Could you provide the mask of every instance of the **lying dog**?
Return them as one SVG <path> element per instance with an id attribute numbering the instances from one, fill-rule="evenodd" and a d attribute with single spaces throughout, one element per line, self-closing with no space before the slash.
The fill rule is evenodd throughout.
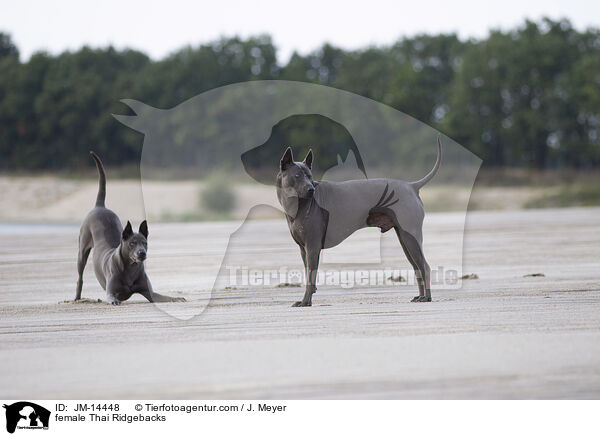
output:
<path id="1" fill-rule="evenodd" d="M 154 292 L 145 271 L 143 263 L 147 255 L 147 248 L 148 228 L 145 219 L 139 227 L 139 233 L 134 233 L 130 222 L 123 228 L 119 219 L 115 213 L 105 207 L 106 185 L 105 169 L 96 153 L 90 152 L 96 164 L 99 174 L 99 187 L 95 207 L 87 215 L 80 230 L 78 260 L 78 279 L 75 300 L 80 300 L 83 282 L 82 276 L 91 249 L 94 248 L 93 264 L 95 274 L 102 288 L 106 290 L 108 301 L 115 306 L 130 298 L 133 293 L 139 293 L 151 302 L 168 302 L 185 301 L 185 299 L 166 296 Z"/>
<path id="2" fill-rule="evenodd" d="M 419 196 L 419 189 L 432 179 L 438 171 L 441 161 L 441 143 L 438 135 L 438 155 L 433 169 L 421 180 L 414 182 L 407 182 L 391 179 L 371 179 L 340 182 L 314 181 L 312 175 L 313 154 L 311 149 L 303 162 L 294 162 L 291 148 L 287 148 L 280 162 L 280 169 L 276 181 L 278 199 L 284 210 L 292 237 L 299 246 L 306 273 L 306 289 L 302 301 L 294 303 L 293 307 L 312 306 L 312 295 L 316 290 L 316 280 L 321 250 L 336 246 L 357 230 L 366 227 L 379 227 L 382 233 L 394 228 L 404 251 L 415 272 L 420 294 L 413 298 L 413 302 L 431 302 L 430 283 L 430 268 L 425 259 L 422 246 L 422 227 L 424 216 L 423 204 Z"/>

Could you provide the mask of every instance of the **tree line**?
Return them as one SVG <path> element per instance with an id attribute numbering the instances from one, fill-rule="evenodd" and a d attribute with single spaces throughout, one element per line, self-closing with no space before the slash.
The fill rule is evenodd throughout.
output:
<path id="1" fill-rule="evenodd" d="M 95 49 L 87 47 L 53 56 L 43 52 L 34 53 L 25 63 L 20 60 L 18 49 L 7 34 L 0 33 L 0 170 L 69 169 L 88 164 L 87 151 L 93 146 L 108 164 L 136 163 L 139 158 L 143 140 L 140 135 L 117 122 L 110 114 L 128 112 L 119 99 L 132 98 L 159 108 L 170 108 L 202 92 L 228 84 L 252 80 L 280 79 L 310 82 L 336 87 L 383 102 L 436 128 L 480 156 L 486 166 L 548 168 L 590 168 L 600 166 L 600 30 L 593 28 L 579 31 L 567 20 L 542 19 L 538 22 L 528 21 L 511 30 L 493 30 L 483 39 L 460 40 L 456 34 L 422 35 L 401 39 L 391 45 L 345 50 L 326 44 L 306 56 L 294 53 L 285 65 L 278 61 L 276 48 L 269 36 L 224 38 L 208 44 L 185 47 L 156 62 L 137 50 Z"/>

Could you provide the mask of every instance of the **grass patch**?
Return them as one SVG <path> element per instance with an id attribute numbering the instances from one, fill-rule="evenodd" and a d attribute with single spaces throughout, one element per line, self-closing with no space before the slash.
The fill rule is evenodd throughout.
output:
<path id="1" fill-rule="evenodd" d="M 200 194 L 200 205 L 203 212 L 202 215 L 206 215 L 216 219 L 222 219 L 231 215 L 235 206 L 236 200 L 236 196 L 231 181 L 225 172 L 221 171 L 214 171 L 208 178 L 205 185 Z"/>
<path id="2" fill-rule="evenodd" d="M 545 208 L 582 207 L 600 206 L 600 184 L 576 184 L 561 187 L 556 190 L 533 199 L 525 203 L 524 207 L 529 209 L 534 208 Z"/>

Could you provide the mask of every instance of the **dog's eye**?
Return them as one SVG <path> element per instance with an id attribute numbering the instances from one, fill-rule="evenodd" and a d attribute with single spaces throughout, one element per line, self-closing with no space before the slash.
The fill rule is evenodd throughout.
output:
<path id="1" fill-rule="evenodd" d="M 300 174 L 298 173 L 294 176 L 297 178 L 301 177 L 300 176 Z"/>
<path id="2" fill-rule="evenodd" d="M 130 242 L 129 245 L 129 247 L 133 248 L 135 244 L 132 242 Z"/>

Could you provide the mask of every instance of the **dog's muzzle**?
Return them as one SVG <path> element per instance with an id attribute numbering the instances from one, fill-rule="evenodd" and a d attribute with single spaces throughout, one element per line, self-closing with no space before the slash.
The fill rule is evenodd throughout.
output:
<path id="1" fill-rule="evenodd" d="M 307 187 L 304 191 L 303 195 L 300 195 L 301 198 L 309 199 L 313 197 L 315 190 L 314 186 Z"/>

